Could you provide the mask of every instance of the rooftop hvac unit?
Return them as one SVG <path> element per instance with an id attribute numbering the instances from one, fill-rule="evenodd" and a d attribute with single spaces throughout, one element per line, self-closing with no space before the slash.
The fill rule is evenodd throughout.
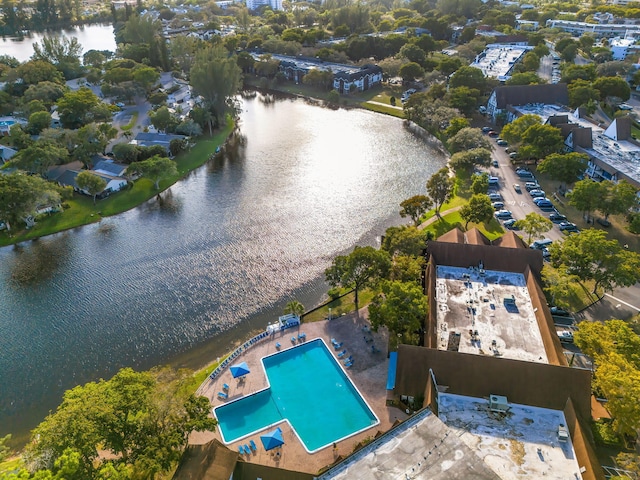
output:
<path id="1" fill-rule="evenodd" d="M 565 425 L 561 423 L 558 427 L 558 440 L 561 442 L 567 442 L 569 438 L 569 434 L 567 429 Z"/>
<path id="2" fill-rule="evenodd" d="M 495 395 L 490 395 L 489 401 L 489 405 L 490 411 L 503 413 L 507 412 L 509 407 L 507 397 L 503 396 Z"/>

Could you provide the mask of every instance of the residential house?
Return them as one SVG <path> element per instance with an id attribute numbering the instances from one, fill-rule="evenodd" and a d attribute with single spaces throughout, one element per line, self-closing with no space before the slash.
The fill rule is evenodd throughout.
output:
<path id="1" fill-rule="evenodd" d="M 160 133 L 148 132 L 141 132 L 136 135 L 135 139 L 131 141 L 131 143 L 140 146 L 148 147 L 158 145 L 162 146 L 169 153 L 170 142 L 175 139 L 184 139 L 189 138 L 183 135 L 173 134 Z"/>
<path id="2" fill-rule="evenodd" d="M 76 182 L 76 177 L 83 169 L 84 165 L 79 161 L 75 161 L 67 164 L 55 166 L 50 168 L 46 175 L 49 180 L 57 183 L 62 186 L 71 186 L 76 192 L 80 193 L 89 194 L 79 188 Z M 101 178 L 106 182 L 106 186 L 97 198 L 104 198 L 110 194 L 118 191 L 125 187 L 128 183 L 127 179 L 121 176 L 106 172 L 110 169 L 114 172 L 119 170 L 119 167 L 109 166 L 105 161 L 100 170 L 101 171 L 89 170 Z"/>
<path id="3" fill-rule="evenodd" d="M 2 145 L 0 145 L 0 165 L 4 164 L 5 163 L 11 159 L 17 152 L 18 151 L 10 147 Z"/>

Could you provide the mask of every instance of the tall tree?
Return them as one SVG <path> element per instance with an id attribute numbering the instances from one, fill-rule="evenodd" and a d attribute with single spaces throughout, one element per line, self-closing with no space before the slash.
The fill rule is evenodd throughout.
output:
<path id="1" fill-rule="evenodd" d="M 384 276 L 390 267 L 390 259 L 388 253 L 369 246 L 364 247 L 356 246 L 352 252 L 348 255 L 342 256 L 337 256 L 333 261 L 331 266 L 325 270 L 325 276 L 328 283 L 333 287 L 351 288 L 355 290 L 355 301 L 356 311 L 358 308 L 358 295 L 360 290 L 366 286 L 371 285 Z"/>
<path id="2" fill-rule="evenodd" d="M 294 300 L 287 302 L 284 311 L 285 314 L 293 314 L 298 316 L 302 316 L 305 312 L 305 307 L 300 301 Z"/>
<path id="3" fill-rule="evenodd" d="M 487 172 L 484 172 L 480 174 L 473 174 L 471 178 L 472 181 L 471 186 L 471 192 L 474 194 L 486 194 L 488 190 L 489 184 L 489 176 Z"/>
<path id="4" fill-rule="evenodd" d="M 177 168 L 174 161 L 166 157 L 155 156 L 146 160 L 132 163 L 127 170 L 134 174 L 139 174 L 152 180 L 157 191 L 159 188 L 159 183 L 162 179 L 173 176 L 177 174 Z"/>
<path id="5" fill-rule="evenodd" d="M 540 238 L 543 234 L 552 229 L 553 224 L 550 220 L 535 212 L 531 212 L 524 217 L 526 218 L 516 221 L 515 225 L 528 234 L 527 243 L 530 243 L 532 238 Z"/>
<path id="6" fill-rule="evenodd" d="M 575 207 L 588 217 L 597 207 L 605 193 L 602 184 L 591 179 L 589 178 L 576 182 L 572 191 L 568 196 L 569 198 L 569 204 Z"/>
<path id="7" fill-rule="evenodd" d="M 564 154 L 555 153 L 547 156 L 538 166 L 538 171 L 542 173 L 546 173 L 553 179 L 561 181 L 564 185 L 574 183 L 585 171 L 587 167 L 588 159 L 587 155 L 575 152 Z"/>
<path id="8" fill-rule="evenodd" d="M 626 214 L 638 201 L 638 190 L 634 186 L 623 180 L 617 183 L 606 180 L 600 183 L 603 186 L 604 196 L 599 198 L 599 202 L 596 208 L 605 216 L 606 221 L 611 214 Z"/>
<path id="9" fill-rule="evenodd" d="M 49 168 L 52 166 L 65 163 L 68 156 L 68 151 L 64 148 L 59 146 L 48 140 L 38 140 L 24 149 L 19 151 L 10 161 L 11 165 L 30 173 L 37 173 L 44 176 Z"/>
<path id="10" fill-rule="evenodd" d="M 82 46 L 76 37 L 72 37 L 44 36 L 40 43 L 37 42 L 33 44 L 34 53 L 32 59 L 37 61 L 40 60 L 48 62 L 54 65 L 64 76 L 68 80 L 76 77 L 80 75 L 83 69 L 80 61 L 80 56 L 82 52 Z"/>
<path id="11" fill-rule="evenodd" d="M 451 88 L 455 88 L 465 86 L 471 89 L 479 90 L 481 93 L 485 91 L 487 87 L 487 81 L 481 69 L 469 66 L 461 66 L 451 78 L 449 83 Z"/>
<path id="12" fill-rule="evenodd" d="M 490 198 L 485 194 L 474 194 L 465 205 L 463 205 L 459 212 L 461 217 L 465 222 L 464 228 L 466 230 L 470 222 L 476 223 L 489 222 L 493 217 L 494 210 Z"/>
<path id="13" fill-rule="evenodd" d="M 622 78 L 617 76 L 615 77 L 598 77 L 593 83 L 593 87 L 600 92 L 600 99 L 604 100 L 608 97 L 617 97 L 624 101 L 629 100 L 631 92 L 628 82 Z"/>
<path id="14" fill-rule="evenodd" d="M 389 227 L 385 232 L 384 238 L 382 242 L 381 249 L 387 252 L 394 258 L 398 255 L 404 255 L 416 257 L 421 256 L 426 244 L 427 236 L 425 231 L 419 229 L 415 226 L 411 225 L 404 225 L 400 226 Z"/>
<path id="15" fill-rule="evenodd" d="M 558 153 L 562 151 L 564 145 L 563 138 L 559 129 L 553 126 L 537 124 L 529 127 L 522 135 L 522 144 L 521 151 L 527 149 L 526 155 L 538 158 L 544 158 L 553 153 Z"/>
<path id="16" fill-rule="evenodd" d="M 448 167 L 444 167 L 434 174 L 429 180 L 426 185 L 427 192 L 435 207 L 435 213 L 440 219 L 440 210 L 442 206 L 451 196 L 453 192 L 453 181 L 451 178 Z"/>
<path id="17" fill-rule="evenodd" d="M 492 148 L 490 141 L 484 136 L 479 128 L 467 127 L 458 131 L 454 136 L 449 139 L 448 143 L 450 151 L 454 153 L 474 149 L 483 149 L 490 152 Z M 481 158 L 486 159 L 486 153 L 479 151 L 475 153 L 482 153 Z"/>
<path id="18" fill-rule="evenodd" d="M 426 195 L 416 195 L 401 202 L 400 205 L 403 208 L 399 211 L 401 218 L 410 217 L 415 226 L 419 225 L 421 216 L 432 207 L 432 201 Z"/>
<path id="19" fill-rule="evenodd" d="M 456 172 L 465 171 L 470 172 L 475 166 L 482 166 L 484 167 L 489 166 L 491 159 L 491 151 L 485 148 L 477 148 L 465 149 L 457 152 L 452 155 L 450 161 L 450 165 Z"/>
<path id="20" fill-rule="evenodd" d="M 416 345 L 421 344 L 421 334 L 428 308 L 427 299 L 420 285 L 415 282 L 383 281 L 380 292 L 372 301 L 369 307 L 369 317 L 372 327 L 376 331 L 381 326 L 386 326 L 392 339 L 398 336 L 401 342 Z"/>
<path id="21" fill-rule="evenodd" d="M 101 103 L 100 99 L 94 94 L 92 90 L 86 87 L 82 87 L 76 91 L 70 91 L 66 93 L 58 101 L 58 110 L 62 124 L 65 128 L 76 129 L 94 120 L 96 116 L 104 116 L 94 114 L 102 111 L 99 107 Z"/>
<path id="22" fill-rule="evenodd" d="M 549 248 L 552 254 L 552 264 L 556 267 L 564 265 L 569 275 L 575 275 L 582 281 L 594 280 L 594 294 L 600 287 L 609 292 L 618 286 L 630 286 L 640 281 L 640 255 L 621 246 L 617 240 L 607 240 L 607 235 L 605 231 L 594 229 L 587 229 L 578 234 L 567 237 L 563 242 L 552 244 Z"/>
<path id="23" fill-rule="evenodd" d="M 527 114 L 520 117 L 512 122 L 505 125 L 501 132 L 502 138 L 512 144 L 517 144 L 521 142 L 525 131 L 530 127 L 534 125 L 541 125 L 540 119 L 537 115 Z"/>
<path id="24" fill-rule="evenodd" d="M 232 109 L 232 99 L 240 85 L 241 72 L 234 57 L 229 56 L 222 45 L 214 45 L 199 50 L 196 54 L 190 77 L 191 83 L 196 93 L 202 96 L 207 104 L 212 108 L 219 124 L 226 124 L 226 116 Z M 210 134 L 212 134 L 212 126 L 210 122 Z"/>
<path id="25" fill-rule="evenodd" d="M 0 175 L 0 216 L 7 226 L 8 231 L 11 229 L 11 225 L 19 220 L 27 221 L 28 218 L 35 213 L 36 208 L 41 205 L 56 205 L 60 203 L 60 189 L 53 184 L 37 176 L 33 176 L 20 173 L 14 173 L 7 175 Z"/>
<path id="26" fill-rule="evenodd" d="M 107 184 L 105 180 L 99 176 L 87 170 L 82 170 L 76 177 L 76 183 L 80 189 L 85 191 L 93 197 L 93 203 L 96 204 L 96 196 L 104 190 Z"/>

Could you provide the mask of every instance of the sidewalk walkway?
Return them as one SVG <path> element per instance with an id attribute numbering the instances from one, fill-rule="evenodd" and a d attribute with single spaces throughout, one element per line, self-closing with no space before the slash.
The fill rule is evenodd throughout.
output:
<path id="1" fill-rule="evenodd" d="M 435 215 L 422 223 L 418 226 L 418 229 L 421 230 L 425 228 L 433 223 L 439 219 L 439 217 Z M 443 211 L 440 212 L 441 217 L 443 217 L 449 214 L 457 211 L 461 209 L 463 205 L 456 207 Z"/>

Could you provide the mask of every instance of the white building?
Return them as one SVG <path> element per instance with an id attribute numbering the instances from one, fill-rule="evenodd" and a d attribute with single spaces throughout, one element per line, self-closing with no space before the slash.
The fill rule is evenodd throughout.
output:
<path id="1" fill-rule="evenodd" d="M 255 10 L 262 6 L 268 6 L 275 10 L 282 10 L 283 8 L 282 4 L 282 0 L 246 0 L 246 5 L 249 10 Z"/>
<path id="2" fill-rule="evenodd" d="M 495 44 L 488 44 L 483 52 L 478 55 L 470 66 L 480 69 L 486 77 L 496 78 L 501 81 L 505 81 L 509 79 L 513 68 L 522 58 L 526 52 L 534 48 L 530 46 Z"/>
<path id="3" fill-rule="evenodd" d="M 546 26 L 550 28 L 557 28 L 566 32 L 570 33 L 575 36 L 580 36 L 586 33 L 594 34 L 597 37 L 625 37 L 629 35 L 640 33 L 640 25 L 628 24 L 594 24 L 585 22 L 551 19 L 546 21 Z"/>
<path id="4" fill-rule="evenodd" d="M 640 46 L 636 44 L 636 40 L 633 38 L 615 38 L 610 41 L 609 46 L 612 52 L 612 56 L 613 60 L 625 60 L 628 55 L 637 53 L 640 48 Z"/>

